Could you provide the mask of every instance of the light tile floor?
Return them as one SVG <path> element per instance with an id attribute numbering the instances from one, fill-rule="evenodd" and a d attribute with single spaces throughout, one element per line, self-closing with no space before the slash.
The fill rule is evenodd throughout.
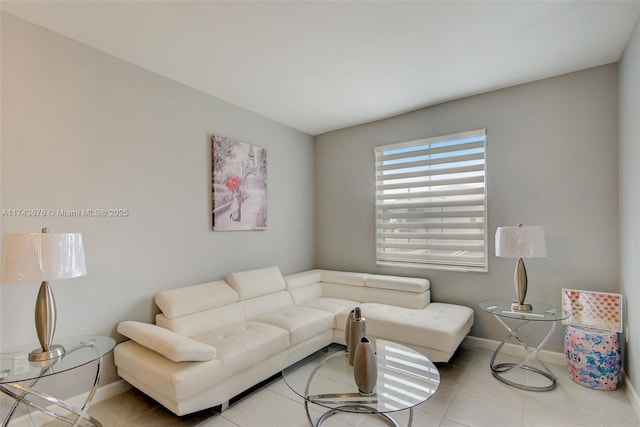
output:
<path id="1" fill-rule="evenodd" d="M 557 427 L 561 426 L 640 427 L 640 423 L 622 387 L 610 392 L 592 390 L 571 382 L 565 365 L 547 364 L 558 377 L 558 386 L 551 392 L 527 392 L 507 386 L 494 378 L 489 370 L 490 352 L 466 347 L 462 347 L 447 364 L 437 364 L 441 374 L 441 384 L 436 394 L 429 400 L 414 410 L 413 426 L 469 427 Z M 137 426 L 262 427 L 308 427 L 302 400 L 279 378 L 232 405 L 223 413 L 207 410 L 184 417 L 177 417 L 138 391 L 132 390 L 93 405 L 89 412 L 107 427 Z M 386 425 L 375 417 L 355 414 L 341 414 L 329 418 L 323 425 L 327 427 L 382 427 Z M 408 410 L 393 415 L 401 426 L 408 423 Z M 311 411 L 315 421 L 323 412 L 316 408 Z M 46 425 L 59 426 L 58 421 Z"/>

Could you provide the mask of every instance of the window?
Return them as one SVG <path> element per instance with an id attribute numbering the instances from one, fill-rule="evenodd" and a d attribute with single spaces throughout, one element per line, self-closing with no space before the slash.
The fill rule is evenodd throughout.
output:
<path id="1" fill-rule="evenodd" d="M 486 130 L 478 130 L 390 145 L 375 147 L 376 191 L 376 260 L 377 264 L 418 266 L 443 269 L 487 272 L 486 169 Z"/>

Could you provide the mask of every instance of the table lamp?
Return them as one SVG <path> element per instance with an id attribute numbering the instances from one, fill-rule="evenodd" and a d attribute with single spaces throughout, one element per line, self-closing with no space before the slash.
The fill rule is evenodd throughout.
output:
<path id="1" fill-rule="evenodd" d="M 495 240 L 495 250 L 498 257 L 518 258 L 514 275 L 514 283 L 518 302 L 514 302 L 511 307 L 513 311 L 532 311 L 532 305 L 524 303 L 527 291 L 527 277 L 526 270 L 523 258 L 527 258 L 546 257 L 547 254 L 544 230 L 544 226 L 523 226 L 520 224 L 516 227 L 498 227 L 496 231 Z"/>
<path id="2" fill-rule="evenodd" d="M 56 307 L 53 292 L 48 280 L 73 278 L 86 275 L 86 268 L 82 237 L 80 233 L 48 233 L 48 229 L 43 228 L 41 233 L 14 233 L 5 235 L 3 243 L 2 272 L 2 282 L 27 282 L 42 281 L 36 301 L 35 310 L 35 324 L 37 334 L 41 347 L 32 351 L 29 355 L 29 361 L 45 361 L 62 356 L 65 351 L 64 347 L 52 343 L 56 325 Z"/>

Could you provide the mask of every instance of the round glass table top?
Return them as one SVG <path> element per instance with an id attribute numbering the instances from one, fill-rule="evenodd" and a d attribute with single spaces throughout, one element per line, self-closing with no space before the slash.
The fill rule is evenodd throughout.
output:
<path id="1" fill-rule="evenodd" d="M 440 382 L 440 376 L 437 368 L 428 358 L 412 349 L 389 341 L 377 340 L 375 347 L 378 373 L 377 382 L 373 395 L 360 394 L 354 379 L 353 368 L 348 362 L 348 353 L 345 346 L 334 344 L 303 358 L 303 354 L 308 354 L 311 350 L 306 346 L 294 352 L 290 355 L 282 374 L 287 385 L 297 394 L 308 401 L 326 408 L 349 412 L 362 412 L 362 406 L 366 406 L 373 413 L 384 413 L 409 409 L 429 399 L 436 391 Z M 317 342 L 309 346 L 322 347 Z"/>
<path id="2" fill-rule="evenodd" d="M 571 314 L 565 313 L 559 308 L 548 304 L 535 302 L 531 303 L 532 307 L 532 311 L 519 311 L 513 310 L 511 306 L 513 302 L 512 300 L 491 300 L 480 303 L 481 309 L 494 315 L 521 320 L 536 321 L 555 321 L 567 319 Z"/>
<path id="3" fill-rule="evenodd" d="M 22 381 L 45 377 L 74 369 L 94 361 L 109 353 L 115 347 L 115 340 L 109 337 L 99 336 L 79 336 L 78 337 L 58 338 L 54 339 L 54 344 L 62 345 L 65 349 L 65 353 L 61 356 L 50 360 L 33 362 L 28 360 L 28 354 L 39 346 L 32 344 L 27 347 L 19 348 L 12 351 L 0 353 L 0 384 Z"/>

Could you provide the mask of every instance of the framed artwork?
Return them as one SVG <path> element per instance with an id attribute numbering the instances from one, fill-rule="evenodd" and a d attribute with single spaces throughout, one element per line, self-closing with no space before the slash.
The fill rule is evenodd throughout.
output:
<path id="1" fill-rule="evenodd" d="M 211 139 L 212 171 L 212 225 L 214 231 L 259 230 L 266 230 L 267 226 L 267 149 L 222 136 L 214 135 Z"/>
<path id="2" fill-rule="evenodd" d="M 623 307 L 622 294 L 596 292 L 568 289 L 562 289 L 562 305 L 563 315 L 569 315 L 570 317 L 562 321 L 563 324 L 590 328 L 615 332 L 623 332 Z"/>

